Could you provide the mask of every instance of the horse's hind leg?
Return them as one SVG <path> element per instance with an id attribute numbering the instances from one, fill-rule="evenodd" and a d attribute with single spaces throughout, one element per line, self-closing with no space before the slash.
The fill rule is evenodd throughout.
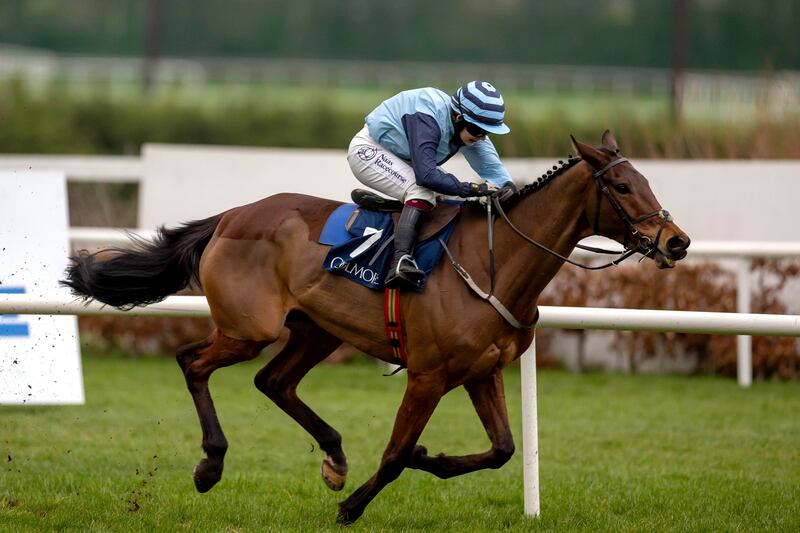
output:
<path id="1" fill-rule="evenodd" d="M 333 490 L 340 490 L 344 485 L 348 469 L 345 455 L 342 449 L 340 434 L 323 420 L 297 396 L 296 389 L 299 382 L 313 367 L 323 360 L 341 344 L 340 340 L 321 329 L 306 316 L 298 313 L 294 313 L 287 318 L 286 326 L 290 331 L 289 339 L 283 350 L 272 359 L 255 377 L 255 386 L 305 429 L 317 442 L 319 446 L 326 454 L 322 464 L 322 476 L 327 486 Z"/>
<path id="2" fill-rule="evenodd" d="M 199 493 L 207 492 L 220 480 L 223 468 L 223 459 L 228 447 L 227 441 L 220 425 L 208 386 L 208 379 L 216 369 L 255 358 L 268 342 L 262 341 L 249 341 L 233 339 L 216 330 L 206 340 L 185 346 L 178 351 L 176 358 L 183 371 L 187 385 L 195 404 L 200 421 L 203 435 L 202 446 L 207 455 L 196 467 L 194 473 L 194 482 Z"/>

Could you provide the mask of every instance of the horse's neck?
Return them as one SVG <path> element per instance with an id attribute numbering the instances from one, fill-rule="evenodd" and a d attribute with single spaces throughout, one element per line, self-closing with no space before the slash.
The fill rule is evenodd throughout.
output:
<path id="1" fill-rule="evenodd" d="M 512 223 L 529 238 L 564 256 L 569 256 L 579 240 L 588 234 L 588 224 L 585 214 L 585 197 L 591 183 L 591 172 L 585 163 L 580 163 L 555 178 L 541 189 L 524 197 L 507 214 Z M 495 293 L 521 321 L 531 322 L 535 311 L 532 306 L 546 286 L 558 272 L 564 261 L 525 241 L 511 229 L 505 221 L 499 219 L 495 224 L 495 251 L 497 268 Z"/>

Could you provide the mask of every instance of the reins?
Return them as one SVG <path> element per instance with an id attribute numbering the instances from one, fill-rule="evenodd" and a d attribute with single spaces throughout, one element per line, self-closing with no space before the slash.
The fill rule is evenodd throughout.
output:
<path id="1" fill-rule="evenodd" d="M 523 326 L 493 294 L 495 282 L 495 272 L 493 242 L 493 229 L 495 217 L 492 211 L 492 207 L 516 234 L 527 242 L 552 255 L 570 264 L 586 270 L 600 270 L 617 265 L 632 255 L 638 252 L 647 257 L 655 251 L 666 223 L 673 219 L 667 210 L 661 209 L 637 218 L 633 220 L 610 192 L 602 176 L 610 169 L 624 162 L 628 162 L 628 158 L 621 157 L 612 161 L 592 174 L 598 188 L 596 212 L 593 230 L 595 234 L 599 234 L 599 219 L 600 205 L 603 195 L 607 198 L 615 212 L 625 224 L 627 229 L 623 245 L 625 251 L 612 251 L 578 244 L 576 247 L 595 253 L 616 254 L 621 256 L 604 265 L 592 266 L 577 263 L 527 236 L 512 223 L 505 212 L 497 196 L 492 195 L 487 203 L 487 224 L 490 284 L 489 294 L 482 291 L 467 272 L 455 259 L 443 240 L 439 240 L 454 268 L 472 290 L 482 299 L 490 303 L 507 322 L 517 329 L 533 329 L 539 317 L 538 308 L 533 323 Z M 636 228 L 636 224 L 644 221 L 658 215 L 662 220 L 654 241 L 643 234 Z M 636 247 L 628 247 L 629 235 L 636 239 Z"/>
<path id="2" fill-rule="evenodd" d="M 568 258 L 532 239 L 526 235 L 513 224 L 508 217 L 497 199 L 493 197 L 492 201 L 501 217 L 515 233 L 527 242 L 556 257 L 570 264 L 586 270 L 601 270 L 618 264 L 637 252 L 636 248 L 630 249 L 626 248 L 623 252 L 608 250 L 580 245 L 575 246 L 594 253 L 615 254 L 619 254 L 619 257 L 606 264 L 599 266 L 595 266 L 585 265 L 574 261 Z M 489 233 L 493 232 L 490 226 Z"/>

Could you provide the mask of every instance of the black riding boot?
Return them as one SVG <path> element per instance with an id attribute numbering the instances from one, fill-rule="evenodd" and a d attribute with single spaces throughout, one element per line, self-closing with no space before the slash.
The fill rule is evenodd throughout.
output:
<path id="1" fill-rule="evenodd" d="M 423 212 L 414 206 L 404 205 L 398 222 L 395 227 L 394 240 L 394 256 L 384 283 L 387 288 L 417 288 L 425 273 L 419 269 L 413 257 L 413 251 L 417 235 L 417 227 Z"/>

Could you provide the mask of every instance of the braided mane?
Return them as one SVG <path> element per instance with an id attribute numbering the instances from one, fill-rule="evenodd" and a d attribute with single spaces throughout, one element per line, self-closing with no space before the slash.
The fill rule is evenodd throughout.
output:
<path id="1" fill-rule="evenodd" d="M 502 204 L 505 207 L 510 207 L 514 205 L 524 197 L 539 190 L 553 179 L 579 163 L 582 159 L 569 153 L 566 161 L 562 160 L 558 160 L 558 165 L 553 165 L 552 169 L 548 170 L 538 178 L 522 188 L 515 194 Z M 476 207 L 484 212 L 486 209 L 486 203 L 480 199 L 467 199 L 463 204 L 465 206 Z"/>
<path id="2" fill-rule="evenodd" d="M 581 157 L 576 157 L 569 153 L 566 161 L 562 160 L 558 160 L 558 165 L 553 165 L 552 169 L 550 169 L 529 184 L 525 186 L 520 190 L 504 204 L 510 206 L 514 204 L 522 198 L 539 190 L 553 179 L 574 166 L 581 161 Z"/>

